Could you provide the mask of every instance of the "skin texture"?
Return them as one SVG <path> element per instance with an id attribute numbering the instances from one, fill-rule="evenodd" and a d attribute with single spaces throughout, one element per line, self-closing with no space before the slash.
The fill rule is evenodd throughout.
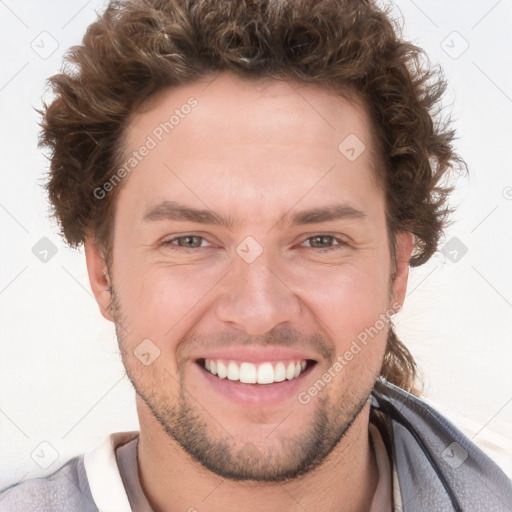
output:
<path id="1" fill-rule="evenodd" d="M 121 187 L 115 211 L 112 264 L 109 270 L 92 236 L 87 239 L 85 249 L 91 285 L 103 315 L 115 323 L 123 361 L 136 391 L 141 430 L 138 455 L 141 483 L 152 506 L 159 511 L 197 510 L 202 511 L 336 510 L 359 511 L 368 508 L 378 477 L 368 435 L 369 394 L 380 371 L 387 335 L 388 324 L 307 404 L 300 403 L 296 393 L 274 404 L 244 405 L 218 393 L 208 382 L 198 361 L 207 351 L 245 347 L 256 350 L 287 347 L 316 362 L 302 378 L 300 391 L 307 391 L 350 347 L 354 339 L 387 311 L 398 310 L 405 294 L 413 236 L 401 232 L 397 238 L 395 267 L 389 251 L 384 194 L 375 177 L 376 160 L 365 108 L 316 86 L 272 80 L 249 82 L 224 73 L 210 83 L 205 80 L 158 93 L 138 109 L 128 122 L 125 144 L 128 153 L 141 147 L 157 126 L 194 96 L 198 103 L 138 164 Z M 212 211 L 233 221 L 231 227 L 173 219 L 143 220 L 146 212 L 163 201 L 177 202 L 188 207 Z M 299 211 L 344 204 L 364 214 L 294 226 L 287 221 Z M 355 134 L 367 148 L 352 162 L 337 147 L 349 134 Z M 159 356 L 146 366 L 133 353 L 148 338 Z M 236 250 L 251 236 L 250 252 L 260 248 L 264 251 L 250 264 Z M 177 237 L 192 236 L 192 248 L 179 247 Z"/>

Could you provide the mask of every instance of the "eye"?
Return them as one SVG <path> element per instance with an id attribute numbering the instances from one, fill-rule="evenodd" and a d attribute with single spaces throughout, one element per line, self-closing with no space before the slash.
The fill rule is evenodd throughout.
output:
<path id="1" fill-rule="evenodd" d="M 319 234 L 307 238 L 304 243 L 308 243 L 310 248 L 319 249 L 325 252 L 335 250 L 342 246 L 347 244 L 342 240 L 338 239 L 332 235 Z"/>
<path id="2" fill-rule="evenodd" d="M 162 242 L 162 245 L 171 246 L 175 246 L 186 249 L 195 249 L 201 247 L 202 243 L 206 241 L 204 237 L 193 235 L 183 235 L 185 236 L 176 237 Z"/>

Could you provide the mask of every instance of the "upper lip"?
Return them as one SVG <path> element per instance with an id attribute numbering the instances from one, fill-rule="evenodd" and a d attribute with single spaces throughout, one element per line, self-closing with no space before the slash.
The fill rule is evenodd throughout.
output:
<path id="1" fill-rule="evenodd" d="M 270 362 L 308 360 L 316 360 L 312 355 L 304 352 L 292 350 L 281 347 L 238 347 L 221 350 L 214 350 L 202 353 L 198 359 L 208 359 L 230 361 L 238 361 L 256 363 Z"/>

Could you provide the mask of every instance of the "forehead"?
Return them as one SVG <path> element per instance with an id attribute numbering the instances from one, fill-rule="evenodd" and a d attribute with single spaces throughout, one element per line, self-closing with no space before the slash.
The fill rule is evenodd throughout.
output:
<path id="1" fill-rule="evenodd" d="M 213 147 L 220 150 L 223 146 L 216 143 L 229 138 L 245 142 L 247 146 L 259 144 L 301 146 L 331 149 L 337 149 L 340 142 L 348 135 L 356 135 L 368 150 L 367 156 L 373 152 L 372 130 L 365 106 L 360 98 L 348 91 L 342 96 L 320 85 L 267 78 L 245 79 L 226 72 L 212 77 L 205 77 L 189 84 L 159 91 L 141 105 L 128 121 L 125 136 L 125 143 L 128 148 L 137 147 L 149 134 L 159 143 L 179 145 L 178 138 L 192 135 L 191 140 L 196 140 L 196 148 L 204 153 Z"/>
<path id="2" fill-rule="evenodd" d="M 363 105 L 355 100 L 339 96 L 320 86 L 275 79 L 245 80 L 229 74 L 220 74 L 215 77 L 159 92 L 142 105 L 130 118 L 124 140 L 126 158 L 144 146 L 151 147 L 130 173 L 128 188 L 136 191 L 139 204 L 150 195 L 153 202 L 180 189 L 196 203 L 199 197 L 214 196 L 220 200 L 235 196 L 263 206 L 267 200 L 283 200 L 277 193 L 288 194 L 289 199 L 304 194 L 304 188 L 313 187 L 318 194 L 327 194 L 333 188 L 355 189 L 354 184 L 379 189 L 374 168 L 373 144 L 369 121 Z"/>

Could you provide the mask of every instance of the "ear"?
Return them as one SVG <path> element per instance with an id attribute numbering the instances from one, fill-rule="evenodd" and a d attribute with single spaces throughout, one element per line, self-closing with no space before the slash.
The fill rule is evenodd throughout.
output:
<path id="1" fill-rule="evenodd" d="M 414 247 L 414 237 L 412 233 L 404 231 L 400 231 L 396 236 L 395 249 L 395 266 L 394 279 L 392 285 L 392 292 L 393 292 L 391 308 L 397 313 L 401 308 L 405 299 L 407 287 L 409 271 L 409 263 Z"/>
<path id="2" fill-rule="evenodd" d="M 114 322 L 114 318 L 109 310 L 109 306 L 111 301 L 111 294 L 109 290 L 110 281 L 107 272 L 107 265 L 103 253 L 97 245 L 92 237 L 86 237 L 84 245 L 87 266 L 90 284 L 101 313 L 105 319 Z"/>

